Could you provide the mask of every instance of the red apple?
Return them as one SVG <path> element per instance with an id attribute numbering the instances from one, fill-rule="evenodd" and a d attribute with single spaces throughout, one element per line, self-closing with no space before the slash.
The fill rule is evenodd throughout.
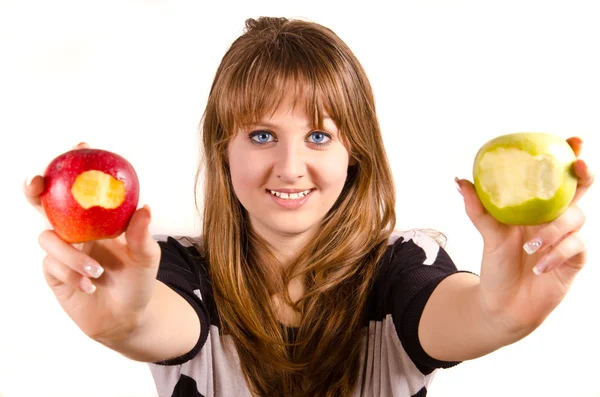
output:
<path id="1" fill-rule="evenodd" d="M 55 232 L 66 242 L 73 243 L 112 238 L 116 237 L 125 231 L 133 214 L 137 208 L 139 196 L 139 184 L 137 175 L 131 164 L 121 156 L 108 151 L 97 149 L 75 149 L 60 155 L 49 164 L 44 174 L 45 188 L 41 195 L 41 202 L 47 217 Z"/>

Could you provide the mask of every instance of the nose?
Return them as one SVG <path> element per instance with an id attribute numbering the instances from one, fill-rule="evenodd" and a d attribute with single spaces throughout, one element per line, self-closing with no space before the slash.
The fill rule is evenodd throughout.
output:
<path id="1" fill-rule="evenodd" d="M 292 183 L 303 177 L 306 173 L 306 157 L 302 146 L 290 143 L 286 145 L 280 145 L 274 168 L 275 175 L 284 182 Z"/>

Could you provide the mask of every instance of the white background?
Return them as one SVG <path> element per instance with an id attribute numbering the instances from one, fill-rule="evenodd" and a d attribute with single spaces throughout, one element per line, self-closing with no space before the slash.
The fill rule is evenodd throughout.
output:
<path id="1" fill-rule="evenodd" d="M 374 88 L 381 123 L 398 188 L 398 228 L 427 227 L 443 231 L 449 238 L 447 249 L 460 268 L 478 272 L 482 242 L 466 215 L 452 178 L 471 178 L 471 164 L 478 147 L 496 135 L 520 131 L 546 131 L 566 138 L 577 134 L 586 141 L 582 155 L 594 169 L 598 169 L 600 117 L 600 13 L 593 1 L 405 1 L 392 7 L 385 2 L 313 1 L 289 2 L 260 0 L 227 2 L 139 1 L 0 1 L 0 170 L 1 174 L 0 237 L 2 256 L 0 267 L 0 396 L 154 397 L 154 385 L 146 365 L 130 361 L 84 337 L 60 309 L 43 280 L 41 265 L 43 254 L 36 241 L 45 224 L 27 204 L 20 191 L 24 178 L 42 172 L 50 160 L 81 141 L 125 155 L 137 169 L 141 183 L 141 202 L 153 207 L 153 232 L 176 234 L 198 232 L 193 196 L 193 180 L 197 158 L 197 127 L 216 68 L 228 46 L 242 31 L 245 18 L 264 15 L 300 17 L 328 25 L 348 43 L 365 66 Z M 598 267 L 598 192 L 595 186 L 580 203 L 589 218 L 583 232 L 589 245 L 589 262 L 564 302 L 535 333 L 520 342 L 485 357 L 439 373 L 430 390 L 430 396 L 600 396 L 596 362 L 600 352 L 598 313 L 600 271 Z"/>

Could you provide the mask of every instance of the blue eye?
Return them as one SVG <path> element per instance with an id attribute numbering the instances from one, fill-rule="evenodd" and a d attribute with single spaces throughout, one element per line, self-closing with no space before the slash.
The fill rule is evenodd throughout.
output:
<path id="1" fill-rule="evenodd" d="M 256 145 L 263 145 L 274 141 L 273 139 L 269 139 L 269 137 L 273 137 L 273 134 L 271 132 L 263 130 L 258 130 L 249 134 L 249 138 L 251 142 Z M 315 131 L 309 134 L 314 139 L 311 143 L 318 146 L 324 146 L 330 144 L 332 139 L 331 135 L 327 133 L 320 131 Z M 324 139 L 327 138 L 327 140 Z"/>
<path id="2" fill-rule="evenodd" d="M 331 140 L 331 136 L 328 134 L 324 132 L 318 131 L 314 131 L 316 132 L 312 132 L 311 135 L 312 136 L 319 137 L 315 139 L 317 139 L 317 142 L 313 142 L 316 144 L 320 146 L 323 146 L 329 144 Z M 322 141 L 324 138 L 327 138 L 330 139 L 324 142 Z"/>
<path id="3" fill-rule="evenodd" d="M 250 134 L 249 136 L 252 143 L 257 144 L 264 144 L 270 142 L 269 140 L 268 142 L 268 136 L 272 136 L 273 135 L 269 132 L 260 130 L 262 131 L 256 131 Z M 260 138 L 257 140 L 253 139 L 256 137 Z"/>

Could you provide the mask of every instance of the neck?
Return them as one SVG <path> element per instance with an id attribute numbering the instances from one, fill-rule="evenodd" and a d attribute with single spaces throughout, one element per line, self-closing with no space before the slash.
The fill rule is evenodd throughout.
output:
<path id="1" fill-rule="evenodd" d="M 265 230 L 260 227 L 254 227 L 254 231 L 264 239 L 265 239 L 279 262 L 282 270 L 287 269 L 297 254 L 311 237 L 314 235 L 314 231 L 310 230 L 297 234 L 292 234 L 284 235 Z"/>
<path id="2" fill-rule="evenodd" d="M 268 240 L 269 244 L 280 264 L 282 270 L 287 269 L 291 263 L 305 243 L 306 239 L 300 237 L 288 239 L 284 238 L 280 240 Z"/>

